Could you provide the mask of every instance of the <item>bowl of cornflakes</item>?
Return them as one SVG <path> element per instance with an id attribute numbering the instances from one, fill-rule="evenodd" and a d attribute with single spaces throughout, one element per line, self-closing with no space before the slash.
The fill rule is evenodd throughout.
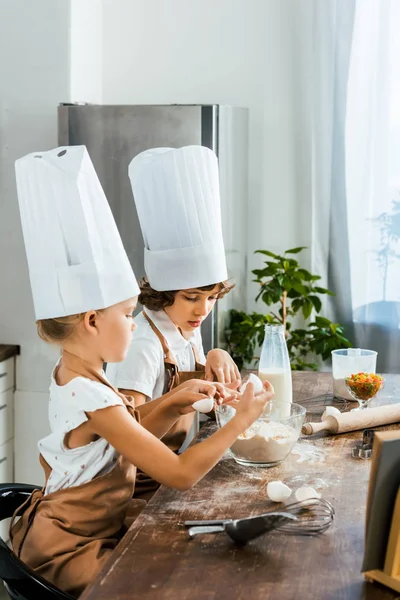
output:
<path id="1" fill-rule="evenodd" d="M 384 384 L 384 378 L 380 375 L 374 373 L 358 372 L 360 373 L 355 373 L 345 378 L 345 384 L 350 394 L 359 404 L 359 406 L 352 410 L 358 410 L 367 408 L 370 402 L 378 393 L 382 388 Z"/>

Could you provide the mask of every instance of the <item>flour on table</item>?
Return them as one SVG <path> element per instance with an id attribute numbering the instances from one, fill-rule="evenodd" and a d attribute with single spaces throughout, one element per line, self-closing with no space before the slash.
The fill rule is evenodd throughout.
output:
<path id="1" fill-rule="evenodd" d="M 299 456 L 296 462 L 300 463 L 307 462 L 312 463 L 310 464 L 325 462 L 325 452 L 317 448 L 311 444 L 302 443 L 298 443 L 294 445 L 291 453 Z"/>

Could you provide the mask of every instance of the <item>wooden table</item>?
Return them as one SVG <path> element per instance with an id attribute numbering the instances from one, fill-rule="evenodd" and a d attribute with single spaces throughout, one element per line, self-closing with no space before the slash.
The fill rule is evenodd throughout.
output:
<path id="1" fill-rule="evenodd" d="M 125 600 L 135 598 L 157 600 L 232 600 L 386 600 L 399 598 L 398 594 L 377 584 L 366 583 L 360 571 L 362 562 L 366 499 L 370 462 L 351 458 L 351 448 L 361 436 L 361 431 L 337 436 L 320 434 L 316 437 L 302 438 L 295 447 L 295 451 L 280 466 L 272 468 L 246 468 L 225 457 L 201 482 L 188 492 L 178 492 L 162 486 L 132 526 L 101 573 L 83 595 L 81 600 Z M 266 482 L 280 479 L 292 486 L 307 484 L 317 487 L 336 509 L 335 523 L 326 533 L 317 538 L 293 537 L 272 532 L 244 547 L 237 546 L 224 534 L 200 536 L 190 541 L 182 521 L 192 519 L 239 517 L 258 514 L 272 507 L 265 493 Z M 331 375 L 327 373 L 294 373 L 294 400 L 307 406 L 313 420 L 319 417 L 327 404 L 339 404 L 331 397 Z M 373 404 L 387 404 L 395 402 L 396 388 L 400 392 L 400 376 L 388 375 L 383 393 Z M 215 423 L 209 423 L 199 433 L 201 439 L 215 429 Z"/>

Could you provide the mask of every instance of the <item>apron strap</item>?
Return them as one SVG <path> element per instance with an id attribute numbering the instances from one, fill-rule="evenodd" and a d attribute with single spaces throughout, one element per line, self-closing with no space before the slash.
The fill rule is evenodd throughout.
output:
<path id="1" fill-rule="evenodd" d="M 162 346 L 163 351 L 166 359 L 171 363 L 177 365 L 175 360 L 170 350 L 167 342 L 165 338 L 161 332 L 143 309 L 143 314 L 145 318 L 149 324 L 151 328 L 159 340 Z"/>
<path id="2" fill-rule="evenodd" d="M 143 309 L 143 314 L 148 323 L 160 342 L 164 353 L 164 365 L 166 373 L 166 385 L 164 389 L 164 393 L 168 392 L 179 385 L 180 381 L 179 373 L 179 369 L 177 364 L 173 356 L 166 340 L 162 333 L 160 331 Z"/>
<path id="3" fill-rule="evenodd" d="M 205 370 L 205 365 L 201 363 L 201 361 L 199 353 L 196 345 L 195 344 L 191 344 L 192 349 L 195 360 L 195 370 L 204 372 Z"/>
<path id="4" fill-rule="evenodd" d="M 106 378 L 94 369 L 89 363 L 77 356 L 65 350 L 63 352 L 62 361 L 65 367 L 76 374 L 101 383 L 112 390 L 120 397 L 128 410 L 137 421 L 140 422 L 139 412 L 134 409 L 134 398 L 131 396 L 127 396 L 123 394 L 113 386 L 111 384 Z"/>
<path id="5" fill-rule="evenodd" d="M 175 365 L 178 370 L 178 366 L 171 352 L 166 339 L 143 309 L 143 314 L 145 318 L 161 343 L 165 358 L 164 362 L 168 362 Z M 195 360 L 195 371 L 205 371 L 205 366 L 201 362 L 200 356 L 196 345 L 190 342 L 193 353 Z"/>
<path id="6" fill-rule="evenodd" d="M 148 323 L 160 342 L 164 353 L 164 363 L 167 379 L 167 384 L 164 390 L 164 393 L 168 392 L 180 383 L 180 374 L 178 366 L 172 354 L 165 337 L 146 313 L 143 309 L 143 314 Z M 200 362 L 200 358 L 196 344 L 190 343 L 195 360 L 195 372 L 205 373 L 205 366 Z"/>

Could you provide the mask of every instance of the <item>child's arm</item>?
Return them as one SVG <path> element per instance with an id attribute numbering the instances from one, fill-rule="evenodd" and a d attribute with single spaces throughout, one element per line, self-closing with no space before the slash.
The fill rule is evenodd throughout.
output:
<path id="1" fill-rule="evenodd" d="M 119 392 L 120 392 L 126 396 L 132 396 L 134 399 L 134 405 L 140 414 L 142 419 L 149 414 L 165 400 L 175 391 L 172 390 L 156 399 L 146 402 L 147 398 L 145 394 L 132 390 L 119 388 Z M 176 390 L 181 386 L 174 389 Z"/>
<path id="2" fill-rule="evenodd" d="M 179 386 L 161 398 L 146 404 L 157 404 L 151 412 L 145 413 L 140 406 L 139 411 L 141 418 L 140 424 L 154 435 L 159 438 L 163 437 L 176 422 L 181 415 L 187 414 L 193 411 L 192 404 L 197 401 L 210 397 L 214 397 L 217 404 L 235 400 L 239 395 L 235 392 L 233 393 L 222 385 L 217 383 L 213 384 L 200 380 L 192 380 Z"/>
<path id="3" fill-rule="evenodd" d="M 271 385 L 265 382 L 265 391 L 255 396 L 253 385 L 248 384 L 240 402 L 236 405 L 236 413 L 232 420 L 203 442 L 193 446 L 180 455 L 174 454 L 167 446 L 134 420 L 125 408 L 121 406 L 116 406 L 87 413 L 91 430 L 96 434 L 106 439 L 115 449 L 132 463 L 160 483 L 182 490 L 188 489 L 196 483 L 213 467 L 241 433 L 249 427 L 261 414 L 267 401 L 273 397 Z"/>
<path id="4" fill-rule="evenodd" d="M 181 384 L 169 392 L 154 400 L 145 403 L 146 398 L 144 395 L 131 390 L 122 389 L 118 390 L 126 396 L 132 396 L 135 400 L 135 407 L 140 414 L 142 425 L 145 418 L 168 399 L 184 389 L 198 393 L 203 393 L 209 396 L 214 396 L 217 389 L 219 395 L 225 400 L 231 393 L 229 389 L 235 390 L 238 386 L 233 384 L 228 386 L 219 385 L 209 383 L 205 386 L 206 381 L 193 379 Z M 197 400 L 204 398 L 204 396 L 201 398 L 197 397 L 192 403 Z M 203 392 L 199 392 L 200 388 L 204 390 Z M 236 396 L 235 391 L 232 395 Z"/>
<path id="5" fill-rule="evenodd" d="M 140 410 L 139 407 L 143 407 L 152 404 L 153 401 L 146 402 L 148 397 L 144 394 L 133 390 L 121 388 L 118 388 L 119 392 L 129 397 L 129 396 L 133 398 L 134 400 L 134 405 L 137 410 Z M 150 411 L 151 412 L 152 408 Z"/>
<path id="6" fill-rule="evenodd" d="M 144 394 L 133 390 L 125 389 L 118 388 L 120 392 L 126 396 L 130 396 L 134 398 L 134 404 L 136 409 L 139 409 L 140 406 L 142 406 L 146 404 L 147 396 Z M 150 404 L 151 402 L 147 403 Z"/>

